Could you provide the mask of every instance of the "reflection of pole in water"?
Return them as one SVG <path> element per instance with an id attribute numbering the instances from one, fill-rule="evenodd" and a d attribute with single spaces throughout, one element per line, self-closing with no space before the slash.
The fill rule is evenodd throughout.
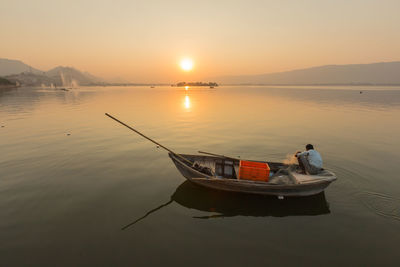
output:
<path id="1" fill-rule="evenodd" d="M 167 206 L 173 202 L 173 200 L 172 199 L 167 202 L 161 205 L 156 208 L 151 210 L 148 212 L 143 216 L 137 219 L 131 223 L 127 225 L 120 229 L 123 230 L 124 230 L 137 223 L 142 220 L 148 216 L 152 213 L 157 212 L 155 211 L 159 210 L 164 207 Z"/>
<path id="2" fill-rule="evenodd" d="M 288 198 L 284 200 L 279 200 L 275 197 L 269 196 L 240 194 L 213 190 L 201 187 L 193 184 L 188 180 L 179 185 L 169 201 L 151 210 L 141 217 L 123 227 L 122 230 L 126 229 L 142 220 L 151 214 L 170 204 L 174 201 L 180 205 L 187 208 L 209 213 L 211 215 L 199 216 L 194 216 L 195 219 L 212 219 L 239 216 L 265 217 L 268 216 L 278 217 L 293 216 L 313 216 L 326 214 L 330 214 L 329 205 L 326 200 L 323 192 L 312 196 Z"/>

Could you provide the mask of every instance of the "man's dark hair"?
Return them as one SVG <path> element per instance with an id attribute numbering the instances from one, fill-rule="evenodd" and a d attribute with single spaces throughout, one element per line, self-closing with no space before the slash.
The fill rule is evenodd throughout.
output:
<path id="1" fill-rule="evenodd" d="M 307 144 L 306 146 L 306 150 L 314 149 L 313 145 L 311 144 Z"/>

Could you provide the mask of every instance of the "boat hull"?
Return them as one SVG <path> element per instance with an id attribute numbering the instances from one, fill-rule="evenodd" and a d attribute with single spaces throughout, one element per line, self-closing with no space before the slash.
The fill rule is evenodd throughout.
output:
<path id="1" fill-rule="evenodd" d="M 331 177 L 324 179 L 317 179 L 304 183 L 279 185 L 262 182 L 238 179 L 216 178 L 200 172 L 190 167 L 179 158 L 177 156 L 170 153 L 169 155 L 177 168 L 184 177 L 191 182 L 197 185 L 213 189 L 234 192 L 263 195 L 286 196 L 308 196 L 317 194 L 322 192 L 332 181 L 336 180 L 336 177 Z M 180 155 L 184 157 L 197 157 L 193 155 Z M 198 156 L 203 158 L 207 156 Z"/>

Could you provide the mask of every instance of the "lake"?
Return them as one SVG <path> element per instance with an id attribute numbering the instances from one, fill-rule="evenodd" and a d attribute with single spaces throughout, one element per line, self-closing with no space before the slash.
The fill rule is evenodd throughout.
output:
<path id="1" fill-rule="evenodd" d="M 256 266 L 276 264 L 301 266 L 310 265 L 398 265 L 400 232 L 400 87 L 344 86 L 223 86 L 218 88 L 132 87 L 84 87 L 67 91 L 35 88 L 21 88 L 0 93 L 0 266 L 36 265 L 41 266 L 165 266 Z M 199 150 L 249 159 L 281 161 L 297 150 L 303 150 L 306 143 L 312 143 L 324 158 L 324 167 L 336 173 L 338 179 L 321 194 L 313 197 L 283 199 L 226 193 L 199 188 L 185 181 L 164 150 L 105 116 L 106 111 L 176 152 L 194 154 Z"/>

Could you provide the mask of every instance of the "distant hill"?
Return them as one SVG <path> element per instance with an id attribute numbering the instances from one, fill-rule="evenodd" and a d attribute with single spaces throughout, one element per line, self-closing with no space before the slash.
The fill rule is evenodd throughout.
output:
<path id="1" fill-rule="evenodd" d="M 291 84 L 295 85 L 326 84 L 400 84 L 400 62 L 385 62 L 381 63 L 363 64 L 339 65 L 329 65 L 296 70 L 276 73 L 256 75 L 225 76 L 211 78 L 219 83 L 230 84 L 271 84 L 275 85 L 284 84 L 286 85 Z"/>
<path id="2" fill-rule="evenodd" d="M 74 82 L 75 83 L 79 85 L 87 85 L 105 82 L 103 80 L 87 72 L 82 72 L 74 68 L 70 67 L 67 67 L 59 66 L 50 70 L 45 73 L 48 77 L 56 79 L 60 79 L 60 83 L 64 85 L 69 85 L 67 86 L 74 85 Z"/>
<path id="3" fill-rule="evenodd" d="M 18 74 L 24 72 L 31 72 L 35 74 L 43 74 L 43 71 L 34 68 L 18 60 L 13 60 L 0 58 L 0 76 L 5 76 L 14 74 Z"/>
<path id="4" fill-rule="evenodd" d="M 39 86 L 44 85 L 48 86 L 53 85 L 57 86 L 74 87 L 81 85 L 88 85 L 103 84 L 105 81 L 87 72 L 82 72 L 74 68 L 60 66 L 45 72 L 34 68 L 18 60 L 2 59 L 0 57 L 0 76 L 3 76 L 14 83 L 30 86 Z"/>
<path id="5" fill-rule="evenodd" d="M 16 84 L 17 84 L 25 86 L 40 86 L 44 85 L 47 86 L 51 86 L 51 84 L 55 85 L 60 86 L 62 85 L 60 81 L 62 80 L 58 79 L 51 78 L 43 74 L 36 74 L 28 72 L 22 72 L 24 73 L 10 75 L 6 76 L 7 80 L 8 80 Z"/>

